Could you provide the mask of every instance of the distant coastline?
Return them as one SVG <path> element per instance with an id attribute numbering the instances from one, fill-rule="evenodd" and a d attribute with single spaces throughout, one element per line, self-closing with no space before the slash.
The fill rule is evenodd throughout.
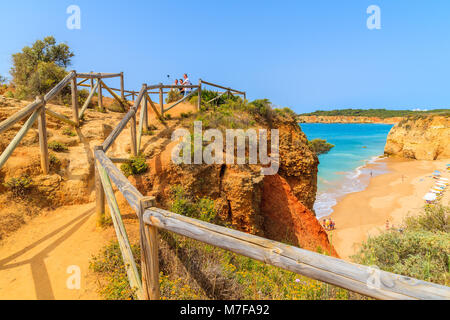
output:
<path id="1" fill-rule="evenodd" d="M 298 123 L 345 123 L 366 124 L 364 123 L 371 124 L 396 124 L 403 120 L 403 117 L 380 118 L 378 117 L 354 116 L 298 116 Z"/>

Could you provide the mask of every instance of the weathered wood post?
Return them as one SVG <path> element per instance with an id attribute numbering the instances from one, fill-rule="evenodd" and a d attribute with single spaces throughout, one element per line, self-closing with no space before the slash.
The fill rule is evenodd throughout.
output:
<path id="1" fill-rule="evenodd" d="M 90 78 L 90 91 L 91 93 L 94 87 L 94 79 L 92 78 Z M 93 74 L 92 70 L 91 73 L 90 71 L 91 75 Z"/>
<path id="2" fill-rule="evenodd" d="M 131 151 L 133 156 L 137 156 L 138 155 L 137 144 L 136 125 L 136 114 L 135 112 L 131 118 L 130 128 L 131 132 Z"/>
<path id="3" fill-rule="evenodd" d="M 139 215 L 140 225 L 140 235 L 141 257 L 142 286 L 143 290 L 143 295 L 145 300 L 160 300 L 159 270 L 158 243 L 158 231 L 156 227 L 146 225 L 143 220 L 143 216 L 146 209 L 153 207 L 155 204 L 155 197 L 144 197 L 140 199 L 140 211 Z"/>
<path id="4" fill-rule="evenodd" d="M 198 104 L 197 108 L 199 112 L 201 109 L 201 105 L 202 89 L 202 81 L 200 78 L 199 80 L 198 97 Z"/>
<path id="5" fill-rule="evenodd" d="M 164 108 L 163 91 L 163 85 L 164 84 L 160 83 L 159 95 L 160 105 L 161 113 L 161 115 L 164 119 Z"/>
<path id="6" fill-rule="evenodd" d="M 78 99 L 77 81 L 77 77 L 75 76 L 71 81 L 71 85 L 72 103 L 73 115 L 73 119 L 77 126 L 79 126 L 80 122 L 79 121 Z"/>
<path id="7" fill-rule="evenodd" d="M 101 179 L 98 167 L 98 162 L 95 158 L 95 155 L 94 158 L 94 162 L 95 178 L 96 200 L 96 210 L 97 222 L 97 226 L 101 226 L 103 224 L 105 215 L 105 194 L 101 180 Z M 98 150 L 102 150 L 103 152 L 103 147 L 101 146 L 95 146 L 94 151 Z"/>
<path id="8" fill-rule="evenodd" d="M 143 130 L 147 131 L 149 130 L 148 123 L 148 106 L 147 95 L 144 95 L 143 99 L 142 112 L 144 113 L 143 122 Z"/>
<path id="9" fill-rule="evenodd" d="M 120 77 L 120 83 L 121 97 L 124 102 L 125 100 L 124 83 L 124 74 L 125 73 L 121 72 Z"/>
<path id="10" fill-rule="evenodd" d="M 49 172 L 49 158 L 47 138 L 46 121 L 46 117 L 45 110 L 46 106 L 44 102 L 44 104 L 41 108 L 39 117 L 38 118 L 39 143 L 40 147 L 40 152 L 41 168 L 44 175 L 47 175 Z M 44 100 L 41 97 L 36 97 L 36 102 Z"/>
<path id="11" fill-rule="evenodd" d="M 100 112 L 103 112 L 104 110 L 103 103 L 103 99 L 102 88 L 101 79 L 99 78 L 98 77 L 97 81 L 99 85 L 98 86 L 98 107 Z"/>

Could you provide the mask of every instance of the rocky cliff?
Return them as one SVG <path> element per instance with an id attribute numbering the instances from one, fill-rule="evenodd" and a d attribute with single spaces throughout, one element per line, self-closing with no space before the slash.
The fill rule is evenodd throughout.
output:
<path id="1" fill-rule="evenodd" d="M 299 116 L 298 121 L 301 123 L 370 123 L 391 124 L 395 124 L 399 122 L 404 118 L 400 117 L 396 117 L 386 118 L 358 116 Z"/>
<path id="2" fill-rule="evenodd" d="M 395 156 L 403 158 L 423 160 L 427 160 L 450 159 L 450 117 L 438 116 L 423 116 L 421 117 L 407 117 L 392 128 L 388 136 L 385 151 L 385 155 Z"/>
<path id="3" fill-rule="evenodd" d="M 208 197 L 214 200 L 218 216 L 236 229 L 286 242 L 315 251 L 319 248 L 331 254 L 337 255 L 312 210 L 317 190 L 318 157 L 309 149 L 306 137 L 294 118 L 287 118 L 277 115 L 270 119 L 248 119 L 255 128 L 278 128 L 280 137 L 280 168 L 277 176 L 261 176 L 261 165 L 176 165 L 171 160 L 172 149 L 176 142 L 171 142 L 171 133 L 184 121 L 179 112 L 189 112 L 181 106 L 173 109 L 172 120 L 167 120 L 167 128 L 153 120 L 155 115 L 149 114 L 151 123 L 156 125 L 152 135 L 143 135 L 142 150 L 149 165 L 149 173 L 139 176 L 132 176 L 128 179 L 144 194 L 157 196 L 158 206 L 169 208 L 171 191 L 174 185 L 181 185 L 193 198 Z M 83 203 L 95 200 L 92 148 L 102 142 L 124 115 L 119 113 L 102 114 L 89 109 L 82 128 L 75 130 L 52 118 L 48 118 L 48 141 L 60 142 L 68 147 L 64 152 L 52 152 L 57 162 L 52 164 L 50 174 L 45 176 L 40 173 L 38 138 L 36 126 L 30 131 L 10 159 L 0 171 L 0 218 L 4 221 L 16 220 L 16 211 L 23 211 L 28 208 L 30 199 L 37 199 L 33 205 L 34 209 Z M 26 175 L 33 180 L 32 189 L 25 202 L 14 200 L 13 206 L 10 195 L 2 184 L 10 180 Z M 130 138 L 125 129 L 108 152 L 109 157 L 126 158 L 130 156 Z M 3 106 L 0 110 L 0 121 L 4 120 L 26 104 L 11 99 L 2 99 Z M 14 128 L 0 135 L 0 153 L 4 150 L 21 126 L 17 124 Z M 51 109 L 70 117 L 72 111 L 64 106 L 48 105 Z M 131 213 L 129 207 L 118 192 L 117 197 L 123 214 Z M 0 239 L 2 235 L 2 226 L 0 222 Z M 190 105 L 191 109 L 195 111 L 195 106 Z"/>
<path id="4" fill-rule="evenodd" d="M 170 197 L 173 186 L 179 185 L 194 198 L 207 197 L 213 199 L 220 219 L 229 222 L 234 228 L 246 232 L 293 244 L 303 248 L 315 251 L 319 248 L 332 255 L 337 255 L 334 249 L 328 241 L 328 237 L 312 211 L 316 196 L 318 161 L 317 156 L 309 149 L 306 137 L 294 118 L 289 119 L 276 117 L 269 123 L 259 121 L 256 126 L 260 128 L 278 128 L 280 135 L 280 169 L 277 175 L 263 177 L 260 165 L 184 165 L 176 165 L 171 160 L 172 150 L 176 143 L 170 143 L 163 151 L 148 161 L 150 172 L 142 176 L 130 178 L 140 191 L 147 190 L 147 194 L 155 196 L 159 206 L 170 207 Z"/>

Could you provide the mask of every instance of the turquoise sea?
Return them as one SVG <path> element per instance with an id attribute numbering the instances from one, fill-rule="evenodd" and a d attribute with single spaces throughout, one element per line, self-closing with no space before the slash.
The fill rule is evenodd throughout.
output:
<path id="1" fill-rule="evenodd" d="M 316 214 L 318 218 L 329 215 L 333 212 L 332 207 L 337 204 L 338 199 L 346 194 L 364 190 L 368 184 L 370 177 L 387 172 L 385 167 L 381 166 L 372 167 L 369 169 L 364 166 L 370 163 L 375 163 L 378 158 L 383 155 L 387 136 L 393 125 L 379 124 L 329 124 L 309 123 L 300 125 L 303 131 L 307 136 L 309 140 L 317 138 L 325 139 L 336 146 L 327 154 L 319 156 L 320 163 L 318 177 L 318 191 L 315 206 Z"/>

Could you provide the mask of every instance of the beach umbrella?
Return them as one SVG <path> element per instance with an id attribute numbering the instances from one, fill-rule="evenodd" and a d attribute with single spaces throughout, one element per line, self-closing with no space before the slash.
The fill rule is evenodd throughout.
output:
<path id="1" fill-rule="evenodd" d="M 435 193 L 439 194 L 440 192 L 440 191 L 432 189 L 428 192 L 433 193 Z"/>
<path id="2" fill-rule="evenodd" d="M 445 181 L 449 181 L 449 179 L 441 177 L 439 180 Z"/>
<path id="3" fill-rule="evenodd" d="M 427 201 L 432 201 L 436 199 L 437 198 L 436 194 L 432 193 L 427 193 L 424 197 L 423 199 Z"/>
<path id="4" fill-rule="evenodd" d="M 438 176 L 442 175 L 441 174 L 441 172 L 437 170 L 433 172 L 433 175 Z"/>
<path id="5" fill-rule="evenodd" d="M 441 182 L 437 182 L 436 185 L 445 187 L 446 185 L 446 184 Z"/>

